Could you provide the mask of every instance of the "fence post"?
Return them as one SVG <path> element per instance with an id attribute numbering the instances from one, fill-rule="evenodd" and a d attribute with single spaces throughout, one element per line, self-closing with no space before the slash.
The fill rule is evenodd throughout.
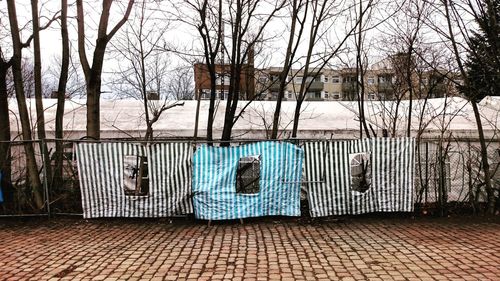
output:
<path id="1" fill-rule="evenodd" d="M 48 184 L 47 165 L 51 165 L 49 159 L 46 159 L 47 151 L 45 151 L 46 147 L 45 139 L 41 140 L 42 153 L 43 171 L 42 169 L 43 177 L 43 182 L 46 204 L 47 214 L 49 218 L 51 217 L 50 200 L 48 186 Z"/>
<path id="2" fill-rule="evenodd" d="M 426 165 L 425 170 L 425 202 L 427 205 L 428 201 L 429 181 L 429 144 L 427 141 L 425 144 L 425 161 Z"/>

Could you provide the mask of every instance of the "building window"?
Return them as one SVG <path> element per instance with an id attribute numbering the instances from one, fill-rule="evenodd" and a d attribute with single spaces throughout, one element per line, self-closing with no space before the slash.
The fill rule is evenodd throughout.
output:
<path id="1" fill-rule="evenodd" d="M 254 194 L 259 193 L 260 189 L 260 183 L 259 185 L 260 175 L 260 155 L 256 155 L 252 156 L 240 157 L 238 164 L 236 186 L 236 193 L 243 194 Z"/>
<path id="2" fill-rule="evenodd" d="M 302 83 L 302 81 L 303 77 L 301 76 L 296 76 L 295 78 L 295 82 L 298 83 Z"/>
<path id="3" fill-rule="evenodd" d="M 279 75 L 272 75 L 270 81 L 271 79 L 271 82 L 279 81 L 280 79 L 279 80 Z"/>
<path id="4" fill-rule="evenodd" d="M 288 93 L 288 98 L 291 99 L 293 98 L 293 94 L 292 93 Z"/>
<path id="5" fill-rule="evenodd" d="M 327 83 L 328 83 L 329 77 L 328 76 L 324 76 L 324 82 Z"/>
<path id="6" fill-rule="evenodd" d="M 421 79 L 420 88 L 425 88 L 428 84 L 428 80 L 427 78 L 423 78 Z"/>
<path id="7" fill-rule="evenodd" d="M 375 82 L 375 78 L 374 77 L 370 77 L 367 79 L 367 83 L 370 85 L 373 85 Z"/>
<path id="8" fill-rule="evenodd" d="M 325 99 L 329 99 L 329 94 L 330 93 L 326 92 L 325 91 L 324 96 Z"/>
<path id="9" fill-rule="evenodd" d="M 340 77 L 338 76 L 333 76 L 332 79 L 332 83 L 336 84 L 340 83 Z"/>
<path id="10" fill-rule="evenodd" d="M 131 155 L 125 155 L 124 158 L 124 177 L 123 186 L 124 192 L 126 196 L 147 196 L 149 192 L 148 162 L 147 157 L 143 156 Z"/>
<path id="11" fill-rule="evenodd" d="M 347 77 L 343 77 L 343 81 L 344 83 L 348 83 L 357 82 L 357 77 L 355 76 L 345 76 Z"/>
<path id="12" fill-rule="evenodd" d="M 321 97 L 321 92 L 315 92 L 314 95 L 315 100 L 316 99 L 320 99 Z"/>
<path id="13" fill-rule="evenodd" d="M 209 91 L 211 90 L 203 89 L 201 91 L 201 99 L 210 99 L 211 92 Z"/>
<path id="14" fill-rule="evenodd" d="M 218 74 L 218 77 L 216 79 L 216 85 L 220 85 L 224 84 L 225 85 L 229 85 L 230 83 L 230 77 L 227 75 Z"/>
<path id="15" fill-rule="evenodd" d="M 362 193 L 366 192 L 371 186 L 371 167 L 370 154 L 366 152 L 361 153 L 357 153 L 349 154 L 350 169 L 351 175 L 351 190 Z"/>
<path id="16" fill-rule="evenodd" d="M 369 93 L 368 96 L 368 100 L 376 100 L 376 94 L 374 93 Z"/>
<path id="17" fill-rule="evenodd" d="M 332 99 L 337 100 L 341 100 L 341 98 L 342 98 L 340 93 L 336 92 L 332 94 Z"/>

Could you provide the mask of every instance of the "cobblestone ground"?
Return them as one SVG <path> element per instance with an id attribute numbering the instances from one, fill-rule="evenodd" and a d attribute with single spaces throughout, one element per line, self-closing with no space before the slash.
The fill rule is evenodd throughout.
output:
<path id="1" fill-rule="evenodd" d="M 242 225 L 235 222 L 208 226 L 199 222 L 162 221 L 98 220 L 89 221 L 56 219 L 51 221 L 22 222 L 0 221 L 0 280 L 51 279 L 134 280 L 142 279 L 151 280 L 226 280 L 230 279 L 265 280 L 432 280 L 500 280 L 500 224 L 498 220 L 477 222 L 440 219 L 348 219 L 338 222 L 303 223 L 291 220 L 248 222 Z"/>

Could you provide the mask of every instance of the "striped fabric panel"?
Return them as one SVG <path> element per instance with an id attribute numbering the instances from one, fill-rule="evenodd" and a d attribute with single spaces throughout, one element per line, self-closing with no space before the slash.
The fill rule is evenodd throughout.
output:
<path id="1" fill-rule="evenodd" d="M 415 149 L 415 138 L 378 138 L 373 140 L 373 154 L 375 155 L 374 176 L 374 183 L 377 188 L 378 202 L 377 212 L 409 212 L 413 211 L 414 205 L 414 197 Z"/>
<path id="2" fill-rule="evenodd" d="M 348 141 L 338 141 L 308 142 L 304 144 L 305 150 L 305 169 L 308 182 L 307 187 L 310 215 L 316 217 L 333 215 L 360 214 L 371 212 L 382 212 L 413 211 L 413 205 L 414 142 L 412 138 L 391 139 L 387 138 L 379 138 L 375 139 L 368 139 Z M 351 175 L 349 155 L 357 153 L 369 153 L 371 164 L 371 187 L 366 192 L 362 193 L 351 189 Z"/>
<path id="3" fill-rule="evenodd" d="M 289 143 L 267 142 L 260 142 L 234 147 L 224 147 L 200 146 L 196 151 L 193 158 L 193 200 L 195 216 L 200 219 L 215 220 L 221 220 L 264 216 L 269 215 L 300 216 L 300 187 L 303 152 L 299 147 Z M 244 194 L 236 193 L 236 174 L 239 159 L 242 157 L 260 155 L 261 159 L 260 168 L 259 192 L 255 194 Z"/>
<path id="4" fill-rule="evenodd" d="M 311 217 L 327 216 L 331 214 L 347 214 L 350 212 L 349 195 L 350 190 L 349 183 L 346 176 L 349 172 L 347 152 L 350 146 L 350 142 L 334 142 L 327 141 L 323 142 L 308 142 L 304 144 L 305 156 L 305 167 L 307 182 L 307 192 Z"/>
<path id="5" fill-rule="evenodd" d="M 186 143 L 158 143 L 150 146 L 150 155 L 149 153 L 150 164 L 149 168 L 151 172 L 150 187 L 154 187 L 158 192 L 158 196 L 153 200 L 153 204 L 162 204 L 157 216 L 165 217 L 193 213 L 193 209 L 191 197 L 192 162 L 193 150 L 192 144 Z"/>
<path id="6" fill-rule="evenodd" d="M 145 146 L 128 143 L 81 143 L 76 145 L 76 151 L 82 199 L 83 214 L 85 218 L 110 217 L 162 217 L 188 213 L 192 212 L 192 206 L 189 199 L 190 193 L 191 163 L 192 147 L 186 143 L 177 144 L 173 143 L 157 144 L 150 146 Z M 148 196 L 126 196 L 123 188 L 124 180 L 124 159 L 126 155 L 147 156 L 148 162 L 149 188 Z"/>

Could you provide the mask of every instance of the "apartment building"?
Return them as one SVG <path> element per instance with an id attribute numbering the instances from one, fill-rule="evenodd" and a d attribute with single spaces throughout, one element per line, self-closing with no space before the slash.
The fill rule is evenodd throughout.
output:
<path id="1" fill-rule="evenodd" d="M 396 100 L 402 100 L 410 98 L 410 91 L 404 57 L 400 54 L 388 58 L 371 66 L 362 76 L 353 68 L 343 68 L 337 69 L 325 68 L 320 71 L 309 71 L 306 78 L 303 70 L 291 69 L 285 78 L 284 101 L 295 101 L 305 79 L 306 95 L 305 101 L 351 101 L 358 100 L 359 94 L 362 92 L 357 78 L 363 76 L 364 100 L 371 101 Z M 253 99 L 258 100 L 276 100 L 279 92 L 282 67 L 272 67 L 264 69 L 253 69 L 253 57 L 249 64 L 243 66 L 240 78 L 240 99 L 245 100 Z M 411 71 L 411 95 L 413 99 L 426 98 L 437 98 L 442 97 L 446 94 L 457 94 L 455 82 L 445 78 L 444 71 L 432 71 Z M 201 99 L 208 99 L 210 95 L 210 79 L 208 68 L 203 64 L 195 64 L 194 68 L 195 74 L 195 87 L 196 95 L 201 95 Z M 226 99 L 229 86 L 229 65 L 216 65 L 217 78 L 216 85 L 216 99 Z"/>
<path id="2" fill-rule="evenodd" d="M 309 101 L 347 101 L 358 100 L 358 92 L 362 92 L 357 83 L 359 74 L 356 69 L 348 68 L 341 69 L 324 69 L 319 72 L 315 72 L 309 73 L 308 77 L 304 77 L 303 71 L 297 70 L 292 70 L 286 78 L 286 85 L 285 89 L 284 100 L 295 100 L 301 86 L 303 80 L 306 79 L 306 87 L 308 87 L 305 99 Z M 408 83 L 404 77 L 391 68 L 374 68 L 366 71 L 364 75 L 364 100 L 370 100 L 375 101 L 382 100 L 409 99 Z M 421 98 L 426 97 L 435 98 L 444 96 L 445 93 L 453 90 L 453 83 L 444 79 L 443 75 L 437 72 L 425 72 L 418 74 L 412 74 L 412 78 L 413 98 Z M 274 100 L 277 98 L 280 84 L 279 78 L 283 69 L 277 68 L 268 68 L 267 73 L 268 85 L 267 92 L 262 95 L 264 100 Z M 260 76 L 259 80 L 261 85 L 265 79 Z"/>

